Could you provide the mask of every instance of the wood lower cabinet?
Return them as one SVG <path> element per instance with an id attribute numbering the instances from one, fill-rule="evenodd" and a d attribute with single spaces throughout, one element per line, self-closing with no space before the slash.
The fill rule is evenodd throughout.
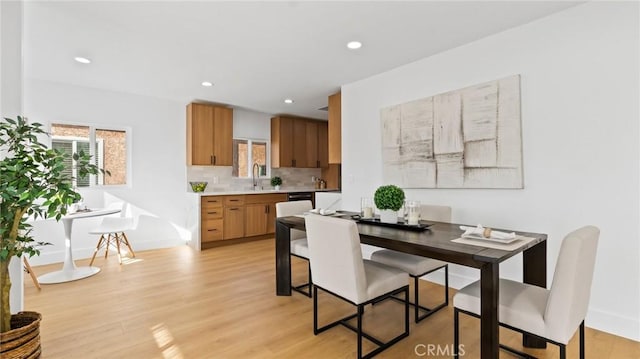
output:
<path id="1" fill-rule="evenodd" d="M 275 232 L 275 217 L 276 219 L 275 203 L 287 201 L 287 195 L 279 193 L 280 194 L 264 194 L 246 195 L 246 212 L 245 237 L 270 234 Z"/>
<path id="2" fill-rule="evenodd" d="M 238 195 L 236 196 L 224 196 L 224 240 L 230 239 L 241 238 L 245 236 L 244 224 L 245 224 L 245 195 Z"/>
<path id="3" fill-rule="evenodd" d="M 276 216 L 275 203 L 287 201 L 287 195 L 283 193 L 267 193 L 265 194 L 231 195 L 211 196 L 201 196 L 201 223 L 201 245 L 210 242 L 265 235 L 275 233 L 275 222 Z"/>
<path id="4" fill-rule="evenodd" d="M 223 203 L 221 197 L 205 196 L 207 197 L 201 197 L 201 242 L 209 242 L 222 240 L 224 231 L 223 214 Z"/>

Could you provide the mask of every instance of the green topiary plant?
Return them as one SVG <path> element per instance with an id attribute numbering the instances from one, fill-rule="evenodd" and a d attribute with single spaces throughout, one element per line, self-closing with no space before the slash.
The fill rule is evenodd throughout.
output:
<path id="1" fill-rule="evenodd" d="M 379 187 L 376 191 L 374 195 L 374 201 L 377 208 L 381 210 L 388 210 L 397 211 L 403 206 L 405 197 L 404 191 L 400 188 L 394 185 L 385 185 Z"/>
<path id="2" fill-rule="evenodd" d="M 273 187 L 278 186 L 282 184 L 282 179 L 280 177 L 276 176 L 274 177 L 272 177 L 270 182 Z"/>
<path id="3" fill-rule="evenodd" d="M 30 233 L 32 225 L 27 221 L 30 217 L 34 219 L 51 217 L 58 220 L 67 213 L 68 207 L 81 199 L 81 195 L 73 188 L 73 181 L 65 172 L 65 161 L 70 156 L 58 150 L 54 150 L 39 142 L 37 136 L 47 134 L 39 123 L 30 123 L 19 115 L 16 120 L 5 118 L 0 123 L 0 319 L 0 334 L 12 330 L 10 322 L 11 316 L 9 299 L 11 284 L 8 266 L 12 257 L 31 256 L 40 254 L 37 245 L 46 244 L 35 242 Z M 81 151 L 72 155 L 79 178 L 90 174 L 109 173 L 90 163 L 90 156 Z"/>

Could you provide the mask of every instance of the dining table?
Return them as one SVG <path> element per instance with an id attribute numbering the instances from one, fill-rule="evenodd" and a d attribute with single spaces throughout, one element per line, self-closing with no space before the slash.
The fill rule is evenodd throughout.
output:
<path id="1" fill-rule="evenodd" d="M 528 238 L 519 245 L 512 245 L 507 249 L 498 249 L 494 244 L 490 247 L 458 243 L 464 231 L 460 228 L 461 224 L 427 221 L 421 220 L 421 230 L 400 226 L 384 226 L 371 221 L 358 221 L 358 229 L 361 243 L 427 257 L 473 268 L 480 269 L 481 321 L 481 359 L 498 358 L 499 352 L 499 333 L 498 306 L 500 263 L 522 253 L 523 282 L 543 287 L 547 284 L 547 234 L 506 229 L 492 228 L 498 231 L 513 232 L 522 238 Z M 275 239 L 276 291 L 277 296 L 291 296 L 291 287 L 290 234 L 291 229 L 305 230 L 304 215 L 277 218 Z M 523 345 L 527 347 L 540 348 L 546 347 L 546 342 L 531 336 L 523 335 Z M 339 211 L 334 216 L 348 220 L 355 220 L 357 212 Z"/>
<path id="2" fill-rule="evenodd" d="M 63 269 L 43 274 L 38 277 L 38 281 L 42 284 L 55 284 L 78 280 L 94 275 L 100 272 L 100 268 L 91 266 L 77 266 L 73 260 L 72 239 L 72 234 L 73 222 L 78 219 L 110 215 L 121 212 L 121 209 L 102 208 L 98 209 L 86 209 L 67 214 L 61 218 L 64 227 L 65 237 L 65 257 L 62 268 Z"/>

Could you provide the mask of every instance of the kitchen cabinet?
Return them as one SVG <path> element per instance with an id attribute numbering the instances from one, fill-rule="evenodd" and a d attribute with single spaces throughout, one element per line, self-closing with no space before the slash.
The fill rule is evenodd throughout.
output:
<path id="1" fill-rule="evenodd" d="M 318 161 L 319 167 L 323 168 L 327 168 L 329 164 L 328 157 L 328 127 L 327 123 L 318 123 L 318 134 L 317 136 L 318 142 L 317 146 L 318 150 Z"/>
<path id="2" fill-rule="evenodd" d="M 306 141 L 305 146 L 306 150 L 305 167 L 319 167 L 318 156 L 318 122 L 314 121 L 305 121 L 305 137 Z"/>
<path id="3" fill-rule="evenodd" d="M 201 198 L 201 242 L 209 242 L 218 241 L 223 239 L 223 203 L 221 197 L 206 196 Z"/>
<path id="4" fill-rule="evenodd" d="M 237 195 L 235 196 L 224 196 L 224 239 L 226 240 L 230 239 L 241 238 L 245 236 L 245 195 Z"/>
<path id="5" fill-rule="evenodd" d="M 277 168 L 286 167 L 309 168 L 318 168 L 328 163 L 328 150 L 326 122 L 310 119 L 279 116 L 271 119 L 272 167 Z"/>
<path id="6" fill-rule="evenodd" d="M 337 93 L 328 97 L 328 163 L 333 164 L 341 164 L 341 93 Z"/>
<path id="7" fill-rule="evenodd" d="M 275 222 L 276 216 L 275 203 L 287 201 L 287 195 L 283 193 L 276 194 L 264 194 L 246 195 L 245 237 L 269 234 L 275 233 Z"/>
<path id="8" fill-rule="evenodd" d="M 232 166 L 232 146 L 233 124 L 233 110 L 229 108 L 204 104 L 191 103 L 187 107 L 187 165 L 207 165 L 228 166 Z"/>

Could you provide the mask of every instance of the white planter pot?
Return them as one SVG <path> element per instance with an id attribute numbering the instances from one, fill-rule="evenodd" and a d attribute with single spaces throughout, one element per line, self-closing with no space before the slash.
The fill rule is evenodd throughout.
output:
<path id="1" fill-rule="evenodd" d="M 381 210 L 380 213 L 380 221 L 384 223 L 397 223 L 398 221 L 398 211 L 388 210 Z"/>
<path id="2" fill-rule="evenodd" d="M 280 185 L 276 185 L 275 187 L 274 185 L 274 189 L 277 191 L 281 190 L 280 189 Z"/>

